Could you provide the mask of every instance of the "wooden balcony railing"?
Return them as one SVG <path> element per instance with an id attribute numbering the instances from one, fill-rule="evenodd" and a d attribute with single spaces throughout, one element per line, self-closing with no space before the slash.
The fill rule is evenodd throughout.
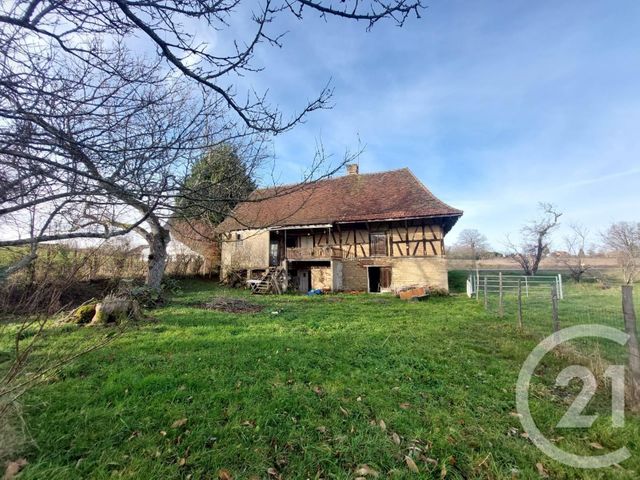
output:
<path id="1" fill-rule="evenodd" d="M 306 248 L 287 248 L 287 259 L 290 260 L 325 259 L 330 259 L 343 258 L 343 250 L 338 246 L 316 246 L 318 247 Z"/>

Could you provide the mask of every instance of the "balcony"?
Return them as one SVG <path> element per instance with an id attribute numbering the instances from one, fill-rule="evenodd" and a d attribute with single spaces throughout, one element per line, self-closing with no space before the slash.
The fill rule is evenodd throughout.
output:
<path id="1" fill-rule="evenodd" d="M 340 246 L 316 246 L 318 247 L 304 248 L 286 248 L 286 256 L 287 260 L 326 260 L 343 258 L 343 252 Z"/>

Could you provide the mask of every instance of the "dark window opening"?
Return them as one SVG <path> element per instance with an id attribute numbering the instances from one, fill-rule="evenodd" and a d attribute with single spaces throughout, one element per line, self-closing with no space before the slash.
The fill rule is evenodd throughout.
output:
<path id="1" fill-rule="evenodd" d="M 299 237 L 295 236 L 289 235 L 286 240 L 286 247 L 289 248 L 294 248 L 299 246 Z"/>

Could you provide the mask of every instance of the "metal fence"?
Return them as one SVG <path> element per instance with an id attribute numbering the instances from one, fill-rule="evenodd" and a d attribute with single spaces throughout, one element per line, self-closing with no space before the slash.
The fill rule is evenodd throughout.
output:
<path id="1" fill-rule="evenodd" d="M 520 291 L 525 298 L 537 294 L 550 292 L 554 286 L 557 293 L 558 299 L 562 300 L 564 296 L 563 282 L 561 274 L 528 276 L 511 273 L 478 271 L 469 274 L 467 281 L 467 296 L 478 298 L 494 294 L 503 295 Z"/>
<path id="2" fill-rule="evenodd" d="M 489 312 L 501 318 L 536 338 L 541 339 L 565 327 L 588 324 L 597 324 L 609 326 L 621 330 L 626 330 L 628 314 L 623 311 L 621 294 L 618 288 L 606 286 L 596 287 L 596 284 L 564 284 L 561 275 L 543 275 L 532 277 L 527 277 L 511 272 L 481 272 L 470 272 L 467 281 L 467 293 L 469 297 L 474 298 Z M 629 361 L 630 353 L 627 347 L 618 345 L 596 338 L 586 338 L 572 342 L 572 347 L 575 352 L 596 361 L 624 363 Z M 636 295 L 635 302 L 630 289 L 628 303 L 639 311 L 640 296 Z"/>

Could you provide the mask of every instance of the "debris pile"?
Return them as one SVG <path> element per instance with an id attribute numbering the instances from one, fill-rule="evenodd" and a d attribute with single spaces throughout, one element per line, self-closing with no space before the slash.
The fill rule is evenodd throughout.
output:
<path id="1" fill-rule="evenodd" d="M 200 305 L 201 308 L 226 312 L 231 313 L 256 313 L 262 311 L 263 307 L 257 304 L 249 302 L 241 298 L 225 297 L 216 297 L 211 300 Z"/>

